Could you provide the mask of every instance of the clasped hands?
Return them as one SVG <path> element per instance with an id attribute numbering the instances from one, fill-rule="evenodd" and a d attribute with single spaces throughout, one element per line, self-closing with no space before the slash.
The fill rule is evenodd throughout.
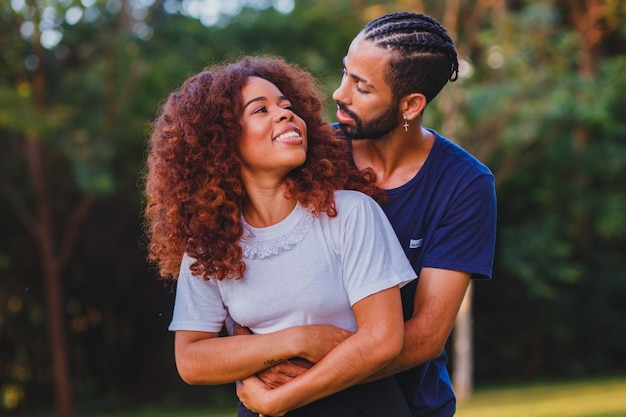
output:
<path id="1" fill-rule="evenodd" d="M 242 380 L 237 383 L 237 395 L 244 406 L 255 413 L 259 413 L 260 417 L 281 416 L 290 410 L 284 410 L 284 399 L 280 397 L 275 389 L 291 381 L 301 375 L 324 357 L 329 352 L 353 333 L 349 331 L 329 325 L 306 325 L 297 327 L 297 336 L 306 342 L 303 350 L 302 357 L 296 357 L 280 362 Z M 251 334 L 250 330 L 235 323 L 232 335 Z"/>

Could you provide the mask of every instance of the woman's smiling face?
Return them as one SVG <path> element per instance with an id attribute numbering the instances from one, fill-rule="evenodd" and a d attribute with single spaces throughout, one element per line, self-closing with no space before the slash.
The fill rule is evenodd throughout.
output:
<path id="1" fill-rule="evenodd" d="M 306 125 L 303 119 L 293 112 L 292 105 L 288 98 L 284 96 L 277 86 L 267 80 L 257 77 L 250 77 L 242 92 L 244 107 L 241 123 L 243 127 L 243 132 L 238 144 L 240 156 L 242 161 L 242 175 L 248 173 L 256 176 L 266 174 L 283 176 L 306 161 L 307 144 Z"/>

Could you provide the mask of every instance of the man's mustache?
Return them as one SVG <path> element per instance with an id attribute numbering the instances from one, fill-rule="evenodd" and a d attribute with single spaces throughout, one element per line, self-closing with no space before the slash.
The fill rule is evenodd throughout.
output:
<path id="1" fill-rule="evenodd" d="M 360 120 L 359 119 L 357 115 L 353 112 L 349 110 L 346 106 L 346 105 L 339 101 L 335 101 L 337 106 L 340 110 L 348 115 L 356 121 Z"/>

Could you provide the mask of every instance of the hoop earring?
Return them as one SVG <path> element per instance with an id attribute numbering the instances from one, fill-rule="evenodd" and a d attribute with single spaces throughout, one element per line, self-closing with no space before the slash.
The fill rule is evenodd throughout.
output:
<path id="1" fill-rule="evenodd" d="M 403 115 L 404 123 L 403 125 L 405 132 L 408 132 L 409 122 L 408 124 L 408 119 L 406 115 Z"/>

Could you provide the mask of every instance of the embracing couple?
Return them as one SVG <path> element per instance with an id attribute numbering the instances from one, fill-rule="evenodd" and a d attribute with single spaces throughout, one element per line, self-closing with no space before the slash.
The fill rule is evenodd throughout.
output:
<path id="1" fill-rule="evenodd" d="M 337 105 L 337 123 L 330 125 L 322 120 L 322 102 L 311 74 L 276 57 L 248 57 L 232 63 L 212 66 L 191 77 L 165 101 L 153 124 L 147 161 L 146 212 L 150 260 L 158 266 L 161 276 L 177 280 L 173 321 L 176 363 L 181 377 L 190 384 L 220 384 L 238 381 L 239 415 L 349 417 L 453 416 L 457 405 L 447 370 L 444 347 L 471 279 L 490 279 L 495 244 L 496 204 L 493 174 L 481 162 L 437 132 L 422 126 L 423 111 L 447 83 L 458 77 L 458 59 L 454 44 L 444 27 L 428 16 L 406 12 L 386 15 L 369 22 L 353 40 L 344 59 L 344 76 L 333 97 Z M 224 323 L 232 323 L 229 336 L 223 338 Z"/>

